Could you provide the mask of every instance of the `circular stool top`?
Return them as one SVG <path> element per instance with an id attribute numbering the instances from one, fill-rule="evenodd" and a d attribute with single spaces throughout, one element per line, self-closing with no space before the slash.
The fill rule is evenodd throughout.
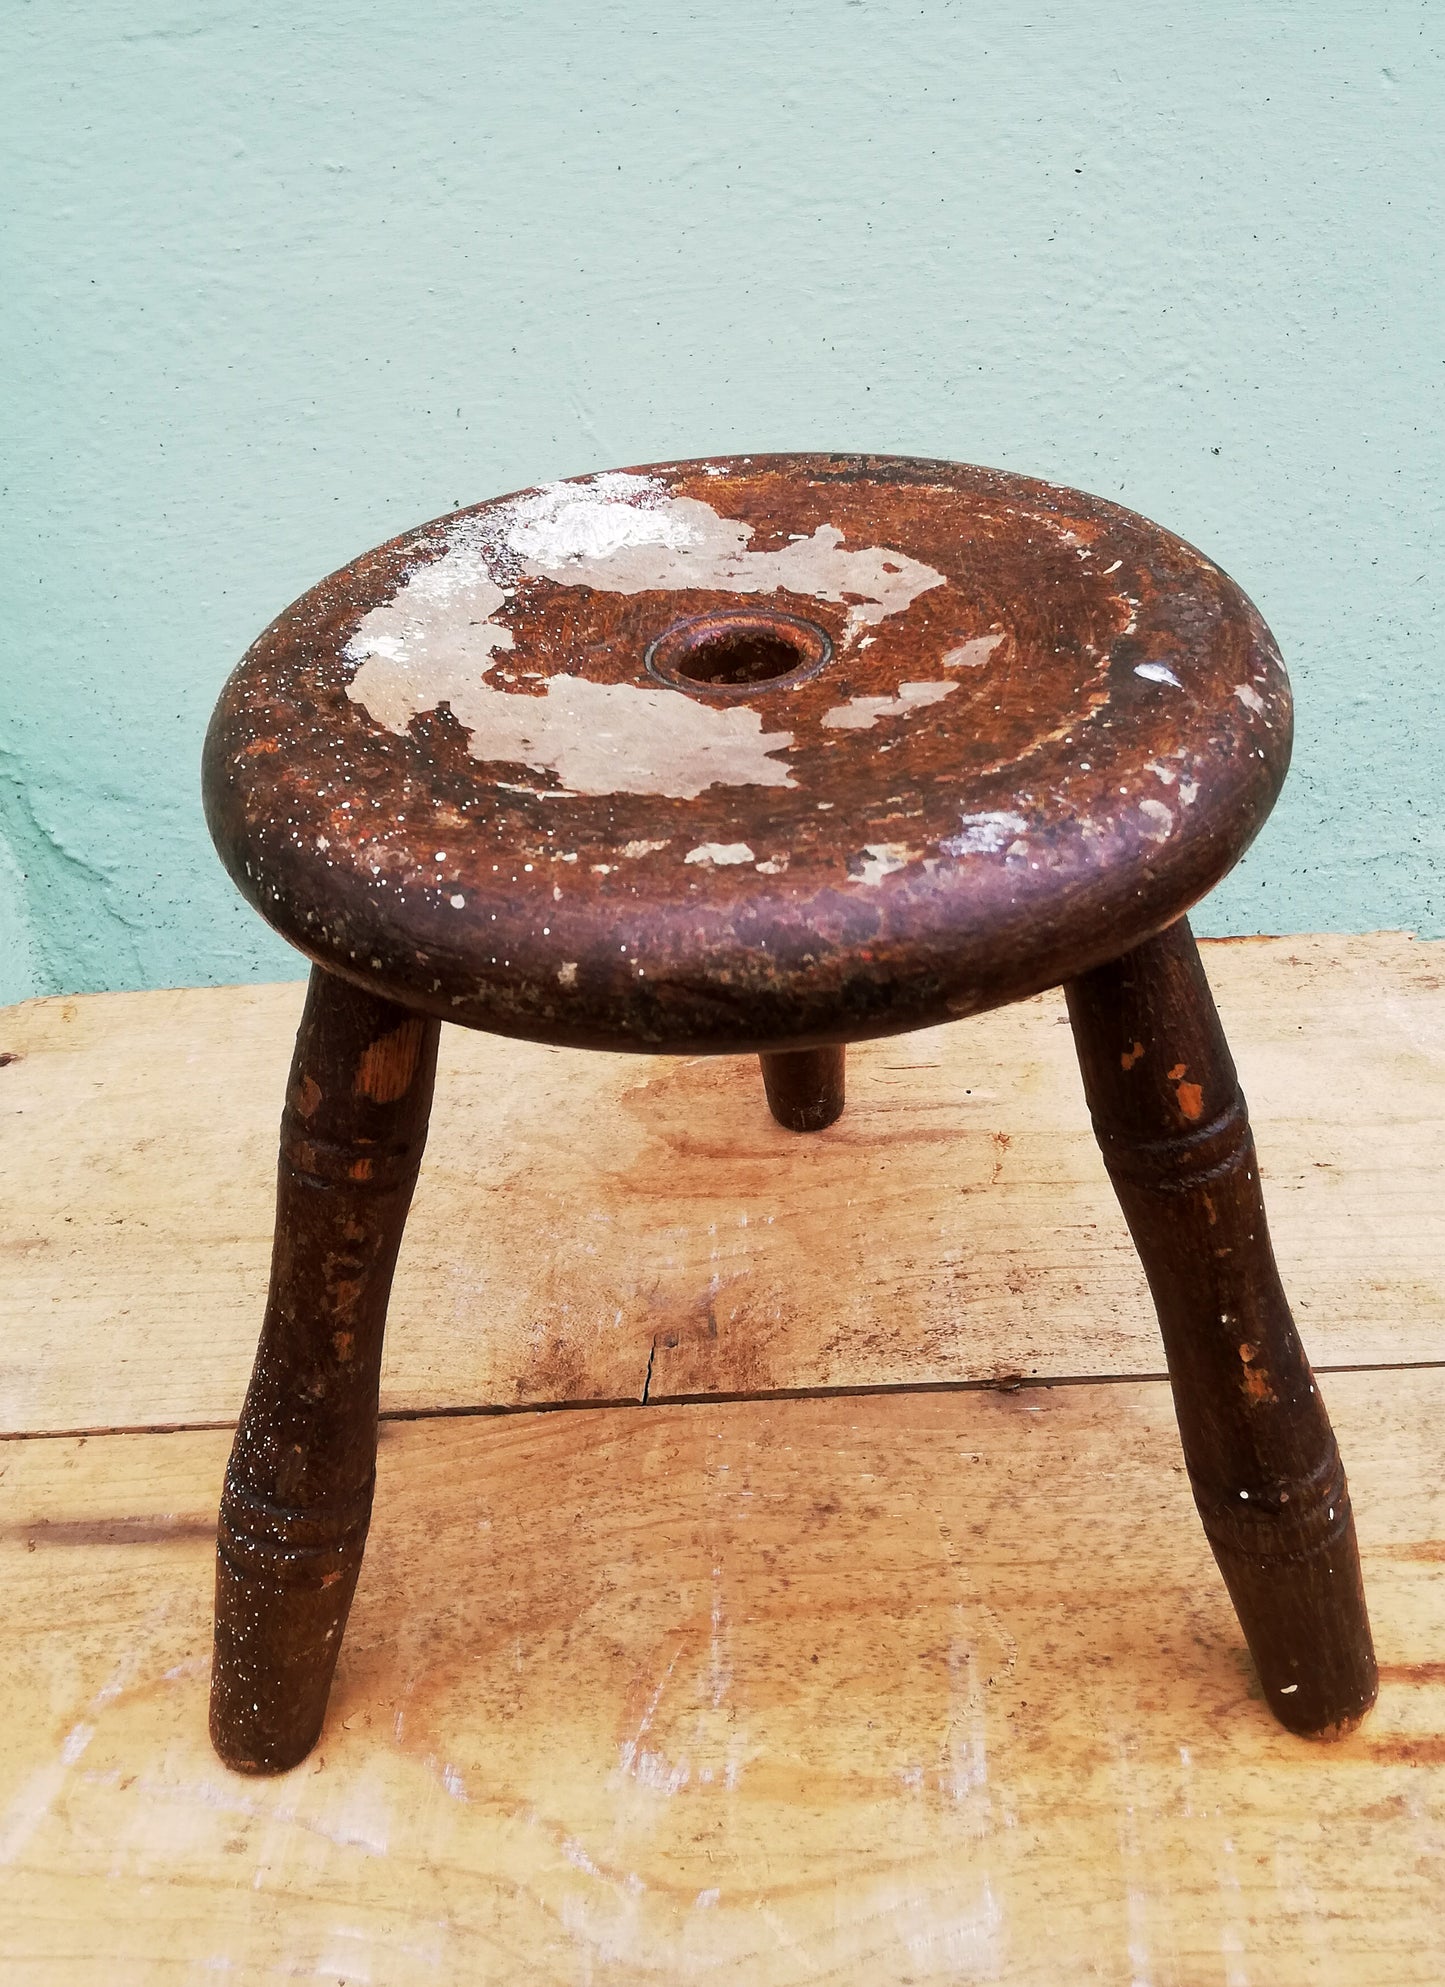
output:
<path id="1" fill-rule="evenodd" d="M 1037 991 L 1126 950 L 1182 913 L 1236 862 L 1269 811 L 1288 765 L 1292 718 L 1287 680 L 1269 630 L 1228 576 L 1184 542 L 1115 504 L 1013 475 L 916 458 L 763 456 L 656 466 L 562 482 L 465 510 L 395 539 L 315 586 L 266 630 L 225 686 L 206 741 L 205 799 L 213 836 L 238 886 L 267 919 L 312 958 L 408 1005 L 498 1032 L 581 1046 L 702 1051 L 799 1046 L 928 1025 Z"/>

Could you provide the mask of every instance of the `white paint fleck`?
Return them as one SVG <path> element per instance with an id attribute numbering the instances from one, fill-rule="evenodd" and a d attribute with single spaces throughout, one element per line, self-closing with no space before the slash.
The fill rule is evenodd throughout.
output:
<path id="1" fill-rule="evenodd" d="M 670 837 L 657 840 L 631 840 L 623 845 L 620 854 L 627 859 L 638 859 L 650 853 L 659 851 L 669 846 Z"/>
<path id="2" fill-rule="evenodd" d="M 759 862 L 755 866 L 757 873 L 771 876 L 784 873 L 788 867 L 788 857 L 774 858 Z"/>
<path id="3" fill-rule="evenodd" d="M 939 843 L 940 849 L 946 854 L 960 856 L 981 853 L 995 853 L 1004 848 L 1018 835 L 1027 829 L 1028 822 L 1015 812 L 995 811 L 962 815 L 960 834 Z"/>
<path id="4" fill-rule="evenodd" d="M 1262 714 L 1266 708 L 1264 700 L 1252 686 L 1247 684 L 1236 685 L 1233 694 L 1247 708 L 1257 714 Z"/>
<path id="5" fill-rule="evenodd" d="M 1138 810 L 1149 825 L 1144 832 L 1151 841 L 1162 842 L 1167 839 L 1174 825 L 1174 818 L 1171 810 L 1162 802 L 1153 798 L 1146 798 L 1138 803 Z"/>
<path id="6" fill-rule="evenodd" d="M 883 844 L 879 845 L 865 845 L 861 855 L 850 859 L 848 865 L 848 881 L 874 887 L 885 877 L 905 868 L 913 853 L 905 844 Z"/>
<path id="7" fill-rule="evenodd" d="M 683 859 L 686 865 L 713 866 L 727 866 L 755 862 L 754 852 L 747 843 L 726 844 L 706 843 L 693 848 Z"/>
<path id="8" fill-rule="evenodd" d="M 958 667 L 977 668 L 987 663 L 1005 638 L 1002 632 L 993 632 L 988 634 L 971 638 L 945 653 L 941 660 L 945 667 L 954 668 Z"/>
<path id="9" fill-rule="evenodd" d="M 717 1905 L 720 1898 L 720 1891 L 717 1887 L 698 1892 L 695 1902 L 695 1909 L 706 1909 Z"/>
<path id="10" fill-rule="evenodd" d="M 465 896 L 460 893 L 455 893 L 450 896 L 449 901 L 453 908 L 460 909 L 465 906 Z"/>
<path id="11" fill-rule="evenodd" d="M 1134 670 L 1135 675 L 1145 680 L 1178 688 L 1183 688 L 1181 681 L 1166 664 L 1157 662 L 1146 662 L 1136 666 Z"/>
<path id="12" fill-rule="evenodd" d="M 824 727 L 839 729 L 870 729 L 880 718 L 910 714 L 912 710 L 937 703 L 957 689 L 958 683 L 936 681 L 901 684 L 895 696 L 858 696 L 826 712 L 821 721 Z"/>
<path id="13" fill-rule="evenodd" d="M 559 985 L 565 988 L 571 988 L 577 984 L 578 968 L 577 962 L 569 961 L 562 964 L 558 969 L 556 977 Z"/>

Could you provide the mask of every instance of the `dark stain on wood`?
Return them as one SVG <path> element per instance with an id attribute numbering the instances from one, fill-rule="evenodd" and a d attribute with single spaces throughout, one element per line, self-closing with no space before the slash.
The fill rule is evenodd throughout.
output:
<path id="1" fill-rule="evenodd" d="M 21 1520 L 0 1526 L 0 1537 L 24 1541 L 28 1548 L 115 1547 L 156 1545 L 215 1538 L 215 1516 L 158 1514 L 97 1519 L 44 1519 L 26 1523 Z"/>
<path id="2" fill-rule="evenodd" d="M 1407 1663 L 1380 1663 L 1379 1676 L 1382 1684 L 1399 1684 L 1419 1686 L 1445 1684 L 1445 1659 Z"/>

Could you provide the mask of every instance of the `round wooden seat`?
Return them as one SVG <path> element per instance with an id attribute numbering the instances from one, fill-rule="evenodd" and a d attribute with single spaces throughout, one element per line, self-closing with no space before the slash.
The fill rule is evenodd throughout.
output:
<path id="1" fill-rule="evenodd" d="M 227 684 L 207 740 L 204 793 L 213 834 L 237 884 L 269 921 L 317 962 L 409 1007 L 490 1030 L 586 1047 L 734 1051 L 844 1041 L 945 1020 L 1032 993 L 1114 957 L 1176 918 L 1235 863 L 1268 812 L 1288 766 L 1289 685 L 1267 628 L 1228 576 L 1172 534 L 1111 503 L 1016 476 L 940 462 L 878 457 L 769 456 L 675 464 L 579 479 L 487 503 L 403 535 L 321 582 L 268 628 Z"/>

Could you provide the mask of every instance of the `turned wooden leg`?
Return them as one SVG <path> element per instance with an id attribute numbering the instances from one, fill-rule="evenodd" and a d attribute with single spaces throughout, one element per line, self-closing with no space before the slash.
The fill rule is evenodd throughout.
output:
<path id="1" fill-rule="evenodd" d="M 1163 934 L 1068 986 L 1067 999 L 1095 1131 L 1152 1289 L 1162 1331 L 1186 1462 L 1203 1524 L 1234 1604 L 1272 1711 L 1293 1732 L 1330 1738 L 1354 1727 L 1375 1699 L 1377 1679 L 1348 1492 L 1334 1437 L 1279 1280 L 1270 1243 L 1246 1108 L 1189 925 L 1182 919 Z"/>
<path id="2" fill-rule="evenodd" d="M 765 1053 L 759 1057 L 769 1107 L 775 1119 L 786 1128 L 799 1133 L 824 1129 L 841 1117 L 845 1101 L 845 1046 L 831 1046 L 823 1048 Z"/>
<path id="3" fill-rule="evenodd" d="M 226 1473 L 219 1522 L 211 1735 L 222 1760 L 242 1772 L 276 1772 L 298 1763 L 316 1742 L 364 1548 L 374 1485 L 378 1386 L 385 1316 L 393 1270 L 425 1140 L 439 1025 L 314 968 L 297 1043 L 282 1122 L 275 1235 L 269 1299 L 252 1378 Z"/>

